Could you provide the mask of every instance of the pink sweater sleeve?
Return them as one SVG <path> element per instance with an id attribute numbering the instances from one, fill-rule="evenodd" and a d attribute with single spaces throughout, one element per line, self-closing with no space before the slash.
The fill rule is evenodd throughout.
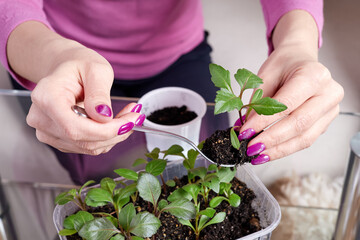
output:
<path id="1" fill-rule="evenodd" d="M 321 36 L 324 21 L 323 16 L 323 0 L 261 0 L 262 7 L 264 15 L 267 30 L 266 31 L 267 40 L 269 48 L 269 54 L 274 50 L 271 37 L 272 37 L 272 33 L 277 23 L 282 16 L 288 12 L 295 9 L 304 10 L 310 13 L 314 19 L 317 25 L 319 34 L 319 48 L 322 44 L 322 34 Z"/>
<path id="2" fill-rule="evenodd" d="M 27 80 L 22 78 L 12 71 L 9 65 L 7 58 L 6 48 L 9 35 L 18 25 L 26 21 L 35 20 L 43 23 L 51 28 L 46 18 L 45 14 L 43 10 L 43 1 L 41 0 L 0 0 L 0 52 L 0 60 L 2 64 L 11 75 L 24 87 L 31 90 L 35 87 L 35 84 Z"/>

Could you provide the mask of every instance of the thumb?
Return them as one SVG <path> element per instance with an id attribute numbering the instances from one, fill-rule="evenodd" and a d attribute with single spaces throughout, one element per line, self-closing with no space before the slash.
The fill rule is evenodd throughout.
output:
<path id="1" fill-rule="evenodd" d="M 96 121 L 101 122 L 108 122 L 112 119 L 113 115 L 112 107 L 111 106 L 110 91 L 113 81 L 113 77 L 114 75 L 111 66 L 104 66 L 104 64 L 96 64 L 86 73 L 83 80 L 84 88 L 84 103 L 86 111 L 91 118 Z"/>

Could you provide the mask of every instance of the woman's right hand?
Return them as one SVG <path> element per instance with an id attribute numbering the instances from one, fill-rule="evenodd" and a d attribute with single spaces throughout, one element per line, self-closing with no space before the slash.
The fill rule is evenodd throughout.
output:
<path id="1" fill-rule="evenodd" d="M 39 23 L 29 24 L 14 30 L 15 35 L 11 36 L 8 43 L 9 62 L 16 73 L 25 78 L 37 83 L 31 95 L 32 104 L 27 117 L 27 124 L 36 129 L 36 135 L 39 140 L 64 152 L 81 153 L 85 154 L 96 155 L 107 152 L 116 144 L 126 139 L 129 135 L 134 124 L 141 125 L 145 116 L 139 114 L 141 106 L 134 103 L 129 104 L 114 117 L 112 111 L 110 97 L 110 89 L 112 85 L 114 76 L 112 68 L 106 59 L 96 52 L 74 41 L 60 37 Z M 35 38 L 39 36 L 43 36 L 39 41 L 48 38 L 48 41 L 44 41 L 44 46 L 34 45 L 36 55 L 31 58 L 30 53 L 22 54 L 24 59 L 18 57 L 15 46 L 24 47 L 19 43 L 24 38 Z M 73 112 L 72 105 L 83 103 L 86 111 L 90 118 L 83 118 Z M 30 31 L 28 27 L 34 27 L 35 35 Z M 22 51 L 31 51 L 26 48 Z M 28 44 L 28 41 L 21 44 Z M 30 63 L 34 66 L 29 67 Z"/>

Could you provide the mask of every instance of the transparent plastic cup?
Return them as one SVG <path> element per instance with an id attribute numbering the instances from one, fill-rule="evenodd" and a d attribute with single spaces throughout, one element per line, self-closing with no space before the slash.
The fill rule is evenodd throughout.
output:
<path id="1" fill-rule="evenodd" d="M 178 87 L 164 87 L 149 92 L 140 98 L 138 102 L 142 104 L 142 110 L 141 112 L 148 116 L 155 111 L 168 107 L 174 107 L 172 106 L 180 107 L 184 105 L 187 107 L 187 110 L 195 112 L 198 116 L 191 121 L 183 124 L 175 125 L 163 125 L 154 123 L 146 119 L 143 124 L 145 126 L 171 132 L 180 135 L 189 139 L 196 144 L 198 144 L 199 140 L 201 121 L 206 112 L 206 102 L 199 94 L 189 89 Z M 190 145 L 182 141 L 169 137 L 149 133 L 145 133 L 147 148 L 150 153 L 156 146 L 161 150 L 167 150 L 171 145 L 177 144 L 183 147 L 186 153 L 191 147 Z"/>

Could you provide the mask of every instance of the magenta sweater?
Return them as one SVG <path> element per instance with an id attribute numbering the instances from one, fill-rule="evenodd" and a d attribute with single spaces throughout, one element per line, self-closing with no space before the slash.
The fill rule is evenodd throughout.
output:
<path id="1" fill-rule="evenodd" d="M 5 68 L 25 87 L 31 90 L 36 85 L 14 74 L 9 67 L 6 54 L 6 46 L 9 35 L 15 27 L 23 22 L 31 20 L 40 21 L 64 37 L 75 40 L 96 51 L 106 58 L 111 64 L 115 73 L 115 78 L 126 79 L 137 79 L 149 77 L 161 72 L 175 61 L 183 54 L 189 52 L 203 40 L 203 21 L 201 0 L 75 0 L 0 0 L 0 59 Z M 271 33 L 280 17 L 287 12 L 294 9 L 302 9 L 307 11 L 315 18 L 320 34 L 323 26 L 323 16 L 322 12 L 323 4 L 321 0 L 261 0 L 267 28 L 266 34 L 268 39 L 269 49 L 272 50 Z"/>

